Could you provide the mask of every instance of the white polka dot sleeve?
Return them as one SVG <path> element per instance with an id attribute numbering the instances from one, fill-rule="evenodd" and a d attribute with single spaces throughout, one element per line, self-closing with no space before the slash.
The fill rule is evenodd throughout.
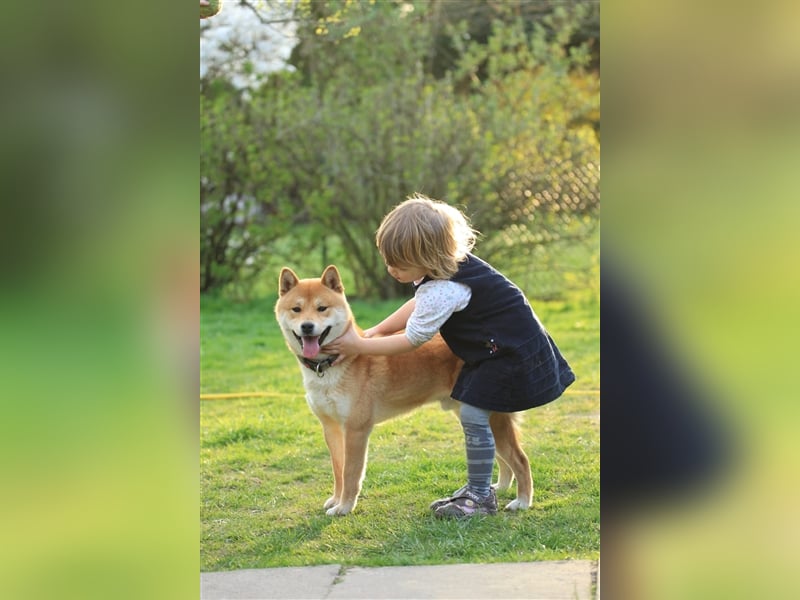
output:
<path id="1" fill-rule="evenodd" d="M 412 345 L 418 346 L 431 339 L 454 312 L 462 311 L 468 305 L 471 298 L 471 288 L 464 284 L 447 280 L 432 280 L 423 284 L 417 289 L 415 297 L 415 308 L 408 320 L 405 333 L 407 338 Z"/>

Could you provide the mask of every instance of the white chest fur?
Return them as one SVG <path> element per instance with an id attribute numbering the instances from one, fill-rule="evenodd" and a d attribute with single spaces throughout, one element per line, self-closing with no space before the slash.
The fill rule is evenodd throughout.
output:
<path id="1" fill-rule="evenodd" d="M 307 403 L 314 414 L 320 418 L 325 417 L 332 418 L 342 424 L 349 416 L 350 406 L 350 401 L 340 385 L 343 369 L 334 367 L 325 371 L 322 377 L 309 369 L 302 367 L 303 379 Z"/>

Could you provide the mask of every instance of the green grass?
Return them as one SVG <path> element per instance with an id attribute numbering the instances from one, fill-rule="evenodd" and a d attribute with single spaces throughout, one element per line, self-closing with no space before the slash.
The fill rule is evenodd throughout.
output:
<path id="1" fill-rule="evenodd" d="M 532 303 L 579 377 L 572 390 L 557 401 L 525 413 L 522 442 L 531 460 L 535 490 L 533 507 L 527 511 L 465 521 L 439 521 L 429 516 L 428 503 L 462 485 L 465 477 L 463 438 L 456 417 L 434 405 L 377 427 L 371 438 L 367 475 L 358 505 L 352 514 L 341 518 L 326 517 L 321 505 L 333 490 L 329 459 L 319 423 L 306 405 L 298 363 L 286 349 L 273 315 L 274 297 L 237 304 L 217 297 L 204 297 L 201 302 L 201 393 L 270 392 L 269 397 L 228 400 L 209 400 L 201 402 L 201 567 L 204 571 L 336 563 L 363 566 L 529 561 L 574 558 L 593 559 L 599 557 L 599 395 L 580 391 L 599 388 L 599 306 L 592 300 Z M 377 322 L 398 306 L 399 302 L 353 303 L 354 314 L 364 328 Z M 503 504 L 513 498 L 513 490 L 499 494 Z"/>

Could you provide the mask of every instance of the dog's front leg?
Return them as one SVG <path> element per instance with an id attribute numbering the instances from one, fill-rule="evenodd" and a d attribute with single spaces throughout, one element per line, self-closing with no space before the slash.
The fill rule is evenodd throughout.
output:
<path id="1" fill-rule="evenodd" d="M 340 501 L 335 505 L 328 509 L 326 514 L 330 516 L 345 515 L 351 512 L 356 506 L 366 468 L 368 443 L 371 427 L 363 428 L 354 428 L 346 427 L 344 438 L 344 455 L 343 486 Z"/>
<path id="2" fill-rule="evenodd" d="M 333 495 L 327 499 L 323 506 L 324 509 L 328 509 L 340 503 L 343 487 L 344 449 L 344 433 L 339 423 L 329 418 L 321 418 L 325 440 L 329 450 L 334 479 L 334 488 Z"/>

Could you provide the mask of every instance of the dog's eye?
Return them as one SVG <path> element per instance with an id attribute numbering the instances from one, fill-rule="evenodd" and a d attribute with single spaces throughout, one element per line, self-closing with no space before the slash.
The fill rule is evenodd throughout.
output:
<path id="1" fill-rule="evenodd" d="M 293 312 L 297 313 L 301 312 L 301 308 L 299 307 L 293 307 L 292 310 Z"/>
<path id="2" fill-rule="evenodd" d="M 319 306 L 317 310 L 320 312 L 322 312 L 326 311 L 328 307 L 326 306 Z"/>

